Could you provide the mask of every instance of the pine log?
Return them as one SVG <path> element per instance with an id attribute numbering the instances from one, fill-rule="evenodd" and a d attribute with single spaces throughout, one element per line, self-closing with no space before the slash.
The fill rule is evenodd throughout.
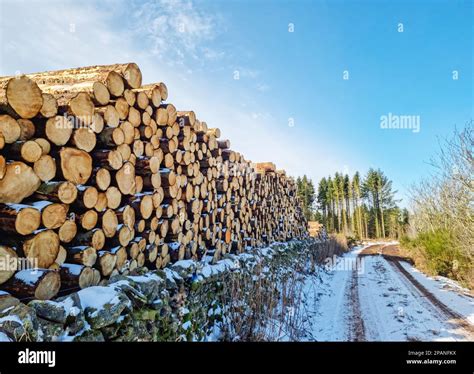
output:
<path id="1" fill-rule="evenodd" d="M 92 160 L 91 156 L 87 153 L 83 151 L 73 148 L 64 147 L 60 150 L 61 168 L 62 174 L 66 180 L 71 182 L 75 184 L 85 184 L 90 177 L 92 173 Z"/>
<path id="2" fill-rule="evenodd" d="M 50 141 L 57 146 L 61 146 L 66 144 L 69 140 L 72 134 L 74 124 L 72 120 L 66 116 L 58 115 L 47 119 L 45 123 L 39 123 L 36 128 L 38 135 L 46 137 Z"/>
<path id="3" fill-rule="evenodd" d="M 56 115 L 58 111 L 58 104 L 56 98 L 52 95 L 48 93 L 43 92 L 42 95 L 43 99 L 43 103 L 39 113 L 42 117 L 49 118 L 56 116 Z"/>
<path id="4" fill-rule="evenodd" d="M 108 89 L 111 95 L 116 96 L 121 96 L 124 90 L 124 83 L 122 75 L 123 67 L 122 65 L 122 70 L 119 65 L 111 65 L 107 66 L 94 66 L 77 68 L 54 71 L 50 71 L 39 73 L 30 74 L 27 76 L 39 83 L 45 90 L 47 86 L 69 85 L 79 83 L 86 84 L 88 81 L 91 85 L 95 82 L 103 83 Z"/>
<path id="5" fill-rule="evenodd" d="M 55 203 L 49 203 L 41 209 L 41 218 L 43 226 L 49 229 L 56 229 L 62 226 L 65 223 L 67 216 L 69 206 L 65 204 Z"/>
<path id="6" fill-rule="evenodd" d="M 108 209 L 102 214 L 101 218 L 101 222 L 102 228 L 106 237 L 110 238 L 114 236 L 117 230 L 118 223 L 118 219 L 116 214 L 112 209 Z"/>
<path id="7" fill-rule="evenodd" d="M 98 167 L 100 168 L 94 168 L 93 174 L 91 180 L 91 185 L 95 185 L 98 189 L 102 191 L 106 191 L 109 187 L 111 182 L 111 175 L 109 171 L 107 169 Z"/>
<path id="8" fill-rule="evenodd" d="M 44 230 L 25 240 L 22 247 L 24 255 L 40 268 L 49 268 L 54 262 L 57 257 L 59 250 L 59 236 L 53 230 Z"/>
<path id="9" fill-rule="evenodd" d="M 61 279 L 61 283 L 62 289 L 69 291 L 77 288 L 81 288 L 81 289 L 92 286 L 94 283 L 94 273 L 93 268 L 78 264 L 63 263 L 59 270 Z"/>
<path id="10" fill-rule="evenodd" d="M 55 262 L 52 266 L 55 266 L 56 269 L 59 270 L 60 266 L 65 262 L 67 256 L 67 252 L 65 248 L 61 246 L 60 247 L 59 252 L 57 258 L 56 256 Z M 50 268 L 51 269 L 53 267 L 50 267 Z M 54 265 L 58 265 L 56 266 Z"/>
<path id="11" fill-rule="evenodd" d="M 92 129 L 86 127 L 82 127 L 77 129 L 73 132 L 71 140 L 71 144 L 77 148 L 86 152 L 90 152 L 95 148 L 96 144 L 96 135 Z"/>
<path id="12" fill-rule="evenodd" d="M 21 141 L 16 142 L 5 148 L 4 152 L 10 160 L 24 161 L 29 163 L 33 163 L 39 160 L 42 155 L 42 149 L 40 145 L 36 142 L 31 140 Z"/>
<path id="13" fill-rule="evenodd" d="M 0 132 L 3 137 L 3 141 L 8 144 L 13 143 L 19 139 L 21 135 L 21 128 L 17 121 L 14 118 L 7 114 L 0 114 Z"/>
<path id="14" fill-rule="evenodd" d="M 95 104 L 100 105 L 107 105 L 110 100 L 110 94 L 108 89 L 104 83 L 97 81 L 86 81 L 84 82 L 75 83 L 67 84 L 57 84 L 53 85 L 49 84 L 39 84 L 39 86 L 43 92 L 48 93 L 55 97 L 69 98 L 73 97 L 79 93 L 82 92 L 88 93 Z"/>
<path id="15" fill-rule="evenodd" d="M 54 178 L 56 174 L 57 168 L 55 160 L 49 155 L 46 154 L 41 156 L 38 160 L 34 162 L 33 169 L 35 173 L 39 178 L 43 182 L 48 182 Z"/>
<path id="16" fill-rule="evenodd" d="M 6 77 L 0 78 L 0 110 L 10 114 L 17 115 L 22 118 L 26 118 L 27 119 L 35 117 L 39 112 L 43 104 L 42 92 L 36 83 L 24 75 L 16 77 Z"/>
<path id="17" fill-rule="evenodd" d="M 27 235 L 31 234 L 38 229 L 41 223 L 41 214 L 39 210 L 31 206 L 20 204 L 0 204 L 0 227 L 2 231 L 13 233 L 18 233 L 22 235 Z"/>
<path id="18" fill-rule="evenodd" d="M 7 164 L 4 177 L 0 181 L 0 203 L 19 203 L 24 199 L 34 193 L 36 189 L 40 186 L 41 182 L 37 175 L 34 172 L 32 168 L 21 162 L 14 162 Z"/>
<path id="19" fill-rule="evenodd" d="M 107 277 L 111 274 L 114 269 L 116 265 L 116 255 L 108 251 L 100 251 L 97 253 L 98 257 L 95 265 L 99 271 L 100 271 L 102 276 Z"/>
<path id="20" fill-rule="evenodd" d="M 126 162 L 117 172 L 115 176 L 115 180 L 119 189 L 120 189 L 121 193 L 125 195 L 130 195 L 135 193 L 135 168 L 130 162 Z"/>
<path id="21" fill-rule="evenodd" d="M 17 270 L 18 266 L 18 257 L 16 252 L 12 248 L 5 246 L 0 246 L 0 285 L 1 285 L 10 279 Z"/>
<path id="22" fill-rule="evenodd" d="M 23 270 L 16 273 L 9 281 L 2 285 L 2 288 L 14 296 L 22 299 L 29 298 L 33 298 L 41 300 L 49 300 L 56 296 L 61 286 L 61 280 L 59 272 L 43 269 L 35 269 L 33 270 Z"/>
<path id="23" fill-rule="evenodd" d="M 97 259 L 97 252 L 95 248 L 86 246 L 76 246 L 67 248 L 67 261 L 70 263 L 78 264 L 92 267 L 95 263 Z"/>
<path id="24" fill-rule="evenodd" d="M 71 219 L 67 219 L 61 226 L 58 231 L 58 235 L 61 242 L 66 243 L 70 243 L 75 237 L 77 233 L 77 225 L 75 221 Z"/>
<path id="25" fill-rule="evenodd" d="M 92 230 L 97 225 L 98 221 L 98 214 L 94 209 L 93 211 L 92 209 L 87 211 L 82 214 L 78 215 L 78 221 L 83 229 L 88 230 Z"/>
<path id="26" fill-rule="evenodd" d="M 96 228 L 95 229 L 86 231 L 82 231 L 75 236 L 71 243 L 74 246 L 83 246 L 92 247 L 97 250 L 101 250 L 104 246 L 106 241 L 106 238 L 102 229 Z"/>
<path id="27" fill-rule="evenodd" d="M 77 187 L 72 183 L 67 181 L 65 182 L 49 182 L 40 184 L 32 197 L 36 199 L 49 201 L 56 202 L 61 202 L 65 204 L 70 204 L 74 202 L 78 196 L 78 192 Z"/>
<path id="28" fill-rule="evenodd" d="M 120 270 L 125 266 L 127 259 L 128 255 L 127 254 L 126 248 L 122 246 L 118 246 L 111 249 L 110 252 L 114 254 L 116 259 L 115 268 L 119 270 Z"/>
<path id="29" fill-rule="evenodd" d="M 27 119 L 18 119 L 17 122 L 20 127 L 20 136 L 18 140 L 24 141 L 32 139 L 36 132 L 36 128 L 34 123 L 31 120 Z"/>

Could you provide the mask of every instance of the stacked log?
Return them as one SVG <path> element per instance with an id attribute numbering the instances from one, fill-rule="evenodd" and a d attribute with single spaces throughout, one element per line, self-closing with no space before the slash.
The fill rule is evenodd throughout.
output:
<path id="1" fill-rule="evenodd" d="M 139 67 L 133 63 L 71 69 L 0 78 L 0 260 L 25 258 L 41 270 L 34 276 L 27 276 L 22 269 L 0 269 L 0 288 L 17 297 L 52 298 L 60 288 L 65 292 L 98 284 L 114 274 L 126 273 L 143 266 L 158 270 L 177 260 L 208 258 L 215 262 L 227 253 L 239 253 L 250 247 L 259 247 L 274 242 L 306 237 L 307 232 L 294 181 L 270 163 L 253 164 L 236 151 L 230 149 L 230 140 L 220 139 L 220 131 L 197 119 L 194 111 L 179 111 L 168 100 L 168 90 L 164 83 L 143 85 Z"/>
<path id="2" fill-rule="evenodd" d="M 323 225 L 317 221 L 308 221 L 308 230 L 309 236 L 316 238 L 319 236 L 323 227 Z"/>

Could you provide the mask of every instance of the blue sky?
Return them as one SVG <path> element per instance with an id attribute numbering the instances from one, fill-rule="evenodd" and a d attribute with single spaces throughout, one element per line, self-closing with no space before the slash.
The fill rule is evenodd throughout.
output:
<path id="1" fill-rule="evenodd" d="M 438 141 L 473 117 L 473 6 L 471 1 L 187 1 L 142 1 L 128 2 L 116 0 L 75 2 L 1 0 L 1 36 L 0 71 L 1 75 L 124 61 L 136 61 L 142 68 L 145 82 L 164 81 L 168 85 L 171 101 L 181 109 L 192 109 L 211 126 L 221 127 L 224 137 L 231 139 L 233 148 L 254 161 L 272 161 L 292 175 L 309 174 L 315 181 L 336 171 L 366 172 L 369 167 L 380 167 L 393 181 L 403 199 L 409 185 L 430 172 L 427 162 L 437 151 Z M 380 117 L 389 113 L 420 116 L 421 126 L 418 134 L 408 130 L 384 130 L 380 128 Z M 349 79 L 343 80 L 343 71 L 348 71 Z M 457 71 L 459 78 L 453 81 L 453 71 Z M 294 32 L 289 32 L 289 24 L 293 24 Z"/>

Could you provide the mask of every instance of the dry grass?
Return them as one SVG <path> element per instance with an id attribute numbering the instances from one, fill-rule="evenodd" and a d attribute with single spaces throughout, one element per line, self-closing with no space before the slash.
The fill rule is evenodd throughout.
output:
<path id="1" fill-rule="evenodd" d="M 297 341 L 304 331 L 304 326 L 307 315 L 302 303 L 304 282 L 305 276 L 314 273 L 318 265 L 323 264 L 328 257 L 339 256 L 348 250 L 347 243 L 343 235 L 334 235 L 324 242 L 314 242 L 307 246 L 299 253 L 289 253 L 278 256 L 270 261 L 262 260 L 254 265 L 251 270 L 233 273 L 223 282 L 223 298 L 222 302 L 225 318 L 223 325 L 224 341 Z"/>

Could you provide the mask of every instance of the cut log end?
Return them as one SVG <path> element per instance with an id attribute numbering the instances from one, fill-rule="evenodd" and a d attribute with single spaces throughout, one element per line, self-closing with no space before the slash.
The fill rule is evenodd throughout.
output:
<path id="1" fill-rule="evenodd" d="M 111 71 L 108 75 L 106 80 L 106 84 L 109 91 L 112 96 L 116 97 L 120 97 L 123 93 L 125 88 L 124 83 L 122 76 L 118 73 L 114 71 Z"/>
<path id="2" fill-rule="evenodd" d="M 20 126 L 16 120 L 7 114 L 2 114 L 0 117 L 0 134 L 2 134 L 3 139 L 4 143 L 10 144 L 13 143 L 19 139 L 21 134 L 21 130 Z"/>
<path id="3" fill-rule="evenodd" d="M 44 230 L 24 242 L 23 247 L 23 252 L 27 258 L 33 261 L 33 264 L 40 268 L 48 268 L 54 263 L 59 251 L 59 236 L 53 230 Z"/>
<path id="4" fill-rule="evenodd" d="M 0 270 L 0 285 L 4 283 L 10 279 L 17 270 L 17 263 L 18 257 L 16 253 L 12 248 L 5 246 L 0 246 L 0 260 L 2 264 L 2 268 Z"/>
<path id="5" fill-rule="evenodd" d="M 85 184 L 91 175 L 92 171 L 92 159 L 90 155 L 84 151 L 73 148 L 66 148 L 61 149 L 60 153 L 61 163 L 61 167 L 64 178 L 69 181 L 75 184 Z"/>
<path id="6" fill-rule="evenodd" d="M 43 104 L 40 110 L 40 114 L 44 117 L 47 118 L 55 117 L 58 111 L 58 104 L 56 98 L 52 95 L 47 93 L 43 93 L 42 95 L 43 99 Z"/>
<path id="7" fill-rule="evenodd" d="M 56 296 L 59 291 L 61 286 L 61 282 L 59 273 L 55 272 L 47 272 L 36 287 L 34 295 L 36 299 L 43 300 L 49 300 Z"/>
<path id="8" fill-rule="evenodd" d="M 25 198 L 33 194 L 42 182 L 40 180 L 31 167 L 21 162 L 12 162 L 6 166 L 5 176 L 0 181 L 0 203 L 20 203 Z"/>
<path id="9" fill-rule="evenodd" d="M 22 118 L 30 119 L 36 116 L 43 106 L 43 98 L 42 93 L 37 84 L 27 77 L 25 75 L 13 78 L 8 81 L 6 89 L 6 96 L 8 101 L 8 105 Z"/>

